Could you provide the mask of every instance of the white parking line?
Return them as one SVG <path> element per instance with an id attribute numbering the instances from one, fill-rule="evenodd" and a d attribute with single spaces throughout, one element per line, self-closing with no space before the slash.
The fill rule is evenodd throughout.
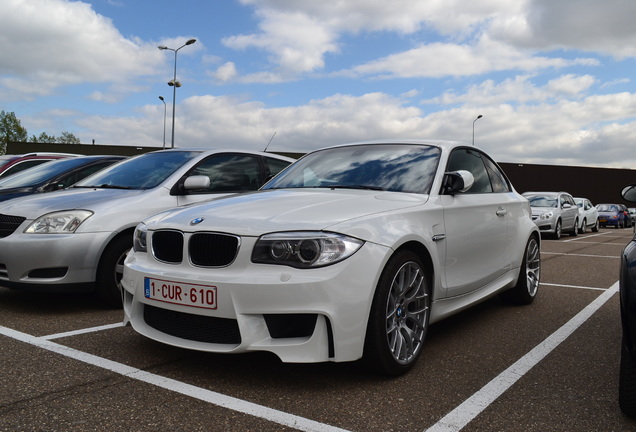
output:
<path id="1" fill-rule="evenodd" d="M 458 432 L 483 411 L 560 344 L 588 319 L 618 291 L 618 281 L 608 289 L 569 321 L 541 343 L 478 391 L 431 427 L 425 432 Z"/>
<path id="2" fill-rule="evenodd" d="M 0 334 L 31 345 L 95 366 L 108 370 L 121 375 L 171 391 L 238 412 L 257 417 L 302 431 L 313 432 L 349 432 L 342 429 L 297 416 L 208 390 L 138 369 L 49 341 L 45 338 L 37 337 L 0 326 Z"/>
<path id="3" fill-rule="evenodd" d="M 567 253 L 547 252 L 541 252 L 541 254 L 548 255 L 552 255 L 573 256 L 584 257 L 605 258 L 611 258 L 618 259 L 621 257 L 617 256 L 593 255 L 591 254 L 579 254 Z"/>
<path id="4" fill-rule="evenodd" d="M 601 232 L 601 233 L 585 235 L 584 237 L 577 237 L 562 241 L 565 242 L 572 242 L 574 241 L 583 242 L 583 240 L 588 239 L 594 237 L 601 236 L 609 234 L 610 233 L 605 232 Z"/>
<path id="5" fill-rule="evenodd" d="M 42 339 L 50 340 L 60 338 L 67 337 L 94 332 L 111 329 L 114 328 L 123 327 L 123 323 L 117 323 L 113 324 L 105 325 L 77 330 L 54 334 L 46 336 L 42 336 Z"/>

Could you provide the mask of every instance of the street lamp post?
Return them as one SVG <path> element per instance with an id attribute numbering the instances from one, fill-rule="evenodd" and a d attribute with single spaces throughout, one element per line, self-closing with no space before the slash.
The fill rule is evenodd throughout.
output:
<path id="1" fill-rule="evenodd" d="M 158 46 L 158 49 L 163 50 L 170 50 L 174 52 L 174 71 L 173 80 L 169 81 L 168 85 L 173 87 L 173 98 L 172 121 L 172 128 L 171 135 L 172 133 L 171 144 L 171 148 L 174 148 L 175 117 L 176 101 L 176 88 L 182 85 L 177 81 L 177 77 L 176 73 L 177 69 L 177 52 L 182 48 L 188 45 L 190 45 L 196 42 L 196 39 L 189 39 L 185 44 L 176 49 L 173 49 L 162 45 Z"/>
<path id="2" fill-rule="evenodd" d="M 164 106 L 163 128 L 163 147 L 165 150 L 166 140 L 166 111 L 167 113 L 166 103 L 163 97 L 164 96 L 159 96 L 159 99 L 163 102 Z"/>
<path id="3" fill-rule="evenodd" d="M 475 123 L 478 119 L 482 118 L 482 116 L 481 114 L 477 116 L 473 122 L 472 133 L 472 144 L 474 147 L 474 137 Z"/>

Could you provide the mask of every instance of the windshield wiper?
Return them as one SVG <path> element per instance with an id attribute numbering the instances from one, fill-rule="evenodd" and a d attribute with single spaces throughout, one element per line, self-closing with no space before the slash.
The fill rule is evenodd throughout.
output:
<path id="1" fill-rule="evenodd" d="M 108 184 L 103 184 L 101 185 L 75 185 L 71 187 L 76 188 L 93 188 L 114 189 L 122 189 L 127 190 L 132 189 L 131 187 L 127 186 L 123 186 Z"/>
<path id="2" fill-rule="evenodd" d="M 326 185 L 322 186 L 319 187 L 322 187 L 332 189 L 360 189 L 367 190 L 384 191 L 385 189 L 381 187 L 368 185 Z"/>

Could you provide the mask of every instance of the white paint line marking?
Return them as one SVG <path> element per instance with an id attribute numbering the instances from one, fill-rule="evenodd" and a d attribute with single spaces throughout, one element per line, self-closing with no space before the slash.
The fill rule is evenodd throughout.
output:
<path id="1" fill-rule="evenodd" d="M 606 288 L 598 288 L 594 287 L 578 286 L 561 284 L 545 283 L 541 282 L 540 285 L 543 286 L 550 286 L 561 287 L 572 288 L 581 289 L 592 290 L 605 291 L 608 289 Z"/>
<path id="2" fill-rule="evenodd" d="M 301 417 L 208 390 L 138 369 L 49 341 L 44 338 L 40 338 L 0 326 L 0 334 L 31 345 L 95 366 L 108 370 L 121 375 L 171 391 L 238 412 L 260 418 L 299 430 L 310 432 L 348 432 L 348 431 Z"/>
<path id="3" fill-rule="evenodd" d="M 560 328 L 524 356 L 441 419 L 437 423 L 426 430 L 426 432 L 458 432 L 483 411 L 537 364 L 566 339 L 589 318 L 618 291 L 618 281 Z"/>
<path id="4" fill-rule="evenodd" d="M 581 257 L 602 258 L 607 258 L 618 259 L 621 257 L 617 256 L 605 256 L 601 255 L 583 254 L 562 253 L 554 252 L 541 252 L 541 254 L 546 255 L 557 255 L 566 256 Z"/>
<path id="5" fill-rule="evenodd" d="M 580 241 L 591 238 L 610 234 L 611 233 L 605 232 L 601 233 L 591 234 L 586 234 L 586 235 L 582 237 L 570 238 L 572 239 L 565 240 L 562 242 L 567 242 Z M 599 244 L 597 243 L 595 242 L 595 244 Z"/>
<path id="6" fill-rule="evenodd" d="M 42 339 L 49 340 L 73 336 L 83 334 L 100 331 L 107 330 L 120 327 L 123 327 L 123 323 L 119 323 L 99 326 L 71 331 L 49 335 L 47 336 L 43 336 Z"/>

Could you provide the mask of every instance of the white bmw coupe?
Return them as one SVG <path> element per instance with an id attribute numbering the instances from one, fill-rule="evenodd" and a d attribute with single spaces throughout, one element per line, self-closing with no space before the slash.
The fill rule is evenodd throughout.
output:
<path id="1" fill-rule="evenodd" d="M 258 191 L 162 212 L 139 223 L 134 234 L 134 247 L 126 258 L 123 279 L 124 321 L 140 334 L 173 346 L 218 353 L 270 351 L 286 362 L 354 361 L 363 358 L 374 370 L 394 376 L 407 372 L 421 355 L 428 325 L 497 294 L 522 305 L 532 303 L 538 292 L 540 272 L 540 237 L 527 200 L 517 193 L 497 164 L 479 148 L 458 142 L 396 140 L 348 144 L 314 151 L 295 162 Z"/>

